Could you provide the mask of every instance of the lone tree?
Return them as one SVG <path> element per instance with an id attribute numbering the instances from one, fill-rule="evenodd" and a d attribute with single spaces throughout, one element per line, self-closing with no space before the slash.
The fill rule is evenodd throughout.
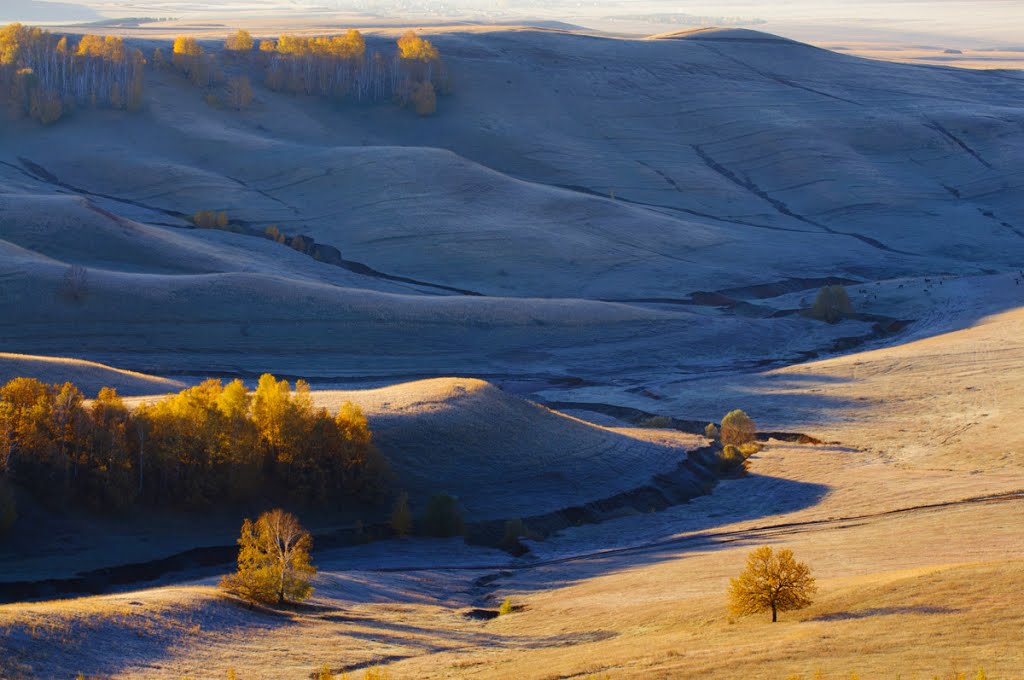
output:
<path id="1" fill-rule="evenodd" d="M 743 616 L 771 610 L 773 622 L 777 622 L 777 613 L 801 609 L 811 604 L 811 597 L 816 591 L 815 581 L 805 563 L 795 561 L 791 549 L 779 549 L 776 553 L 770 546 L 763 546 L 748 554 L 746 569 L 739 577 L 730 580 L 729 595 L 729 608 L 734 615 Z"/>
<path id="2" fill-rule="evenodd" d="M 832 324 L 853 313 L 853 307 L 845 287 L 841 285 L 823 286 L 817 294 L 810 314 L 813 318 L 825 321 Z"/>
<path id="3" fill-rule="evenodd" d="M 458 504 L 458 499 L 446 493 L 435 493 L 429 501 L 420 524 L 423 531 L 427 536 L 442 538 L 458 536 L 464 533 L 464 522 Z"/>
<path id="4" fill-rule="evenodd" d="M 86 297 L 88 285 L 88 273 L 86 268 L 81 265 L 72 265 L 64 272 L 60 289 L 60 294 L 66 301 L 75 303 L 82 302 Z"/>
<path id="5" fill-rule="evenodd" d="M 221 587 L 252 602 L 283 604 L 287 600 L 301 601 L 307 599 L 312 591 L 310 581 L 317 569 L 310 563 L 311 536 L 299 523 L 295 516 L 280 509 L 262 513 L 254 524 L 248 517 L 243 523 L 239 540 L 238 570 L 221 581 Z"/>
<path id="6" fill-rule="evenodd" d="M 399 538 L 404 538 L 410 535 L 413 529 L 413 518 L 408 503 L 408 493 L 402 492 L 398 497 L 394 505 L 391 516 L 391 527 L 395 534 Z"/>
<path id="7" fill-rule="evenodd" d="M 756 426 L 753 420 L 743 411 L 738 409 L 732 411 L 723 417 L 720 430 L 720 439 L 723 446 L 729 445 L 740 446 L 754 440 L 756 435 Z"/>

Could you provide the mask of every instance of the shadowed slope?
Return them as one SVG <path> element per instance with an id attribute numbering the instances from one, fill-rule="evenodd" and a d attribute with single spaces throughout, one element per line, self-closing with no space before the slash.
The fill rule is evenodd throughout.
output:
<path id="1" fill-rule="evenodd" d="M 367 414 L 377 443 L 396 472 L 399 484 L 408 490 L 420 510 L 429 495 L 443 490 L 459 497 L 470 520 L 536 515 L 614 495 L 648 483 L 654 475 L 674 469 L 686 456 L 686 450 L 700 446 L 703 439 L 670 431 L 646 430 L 616 430 L 599 427 L 506 394 L 482 380 L 434 379 L 373 390 L 345 392 L 314 392 L 316 402 L 334 409 L 345 400 L 359 404 Z"/>

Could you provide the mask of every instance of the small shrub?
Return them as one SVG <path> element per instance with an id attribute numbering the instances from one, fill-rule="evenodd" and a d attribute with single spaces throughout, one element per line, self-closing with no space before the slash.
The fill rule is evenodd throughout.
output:
<path id="1" fill-rule="evenodd" d="M 408 493 L 402 492 L 396 500 L 391 516 L 391 527 L 397 537 L 404 538 L 411 534 L 413 530 L 413 518 L 408 505 Z"/>
<path id="2" fill-rule="evenodd" d="M 764 448 L 760 442 L 752 441 L 743 444 L 738 447 L 740 453 L 746 458 L 759 452 Z"/>
<path id="3" fill-rule="evenodd" d="M 516 518 L 511 520 L 506 521 L 503 536 L 498 547 L 517 556 L 525 553 L 530 550 L 520 542 L 520 539 L 541 540 L 543 536 L 533 531 L 520 519 Z"/>
<path id="4" fill-rule="evenodd" d="M 836 323 L 844 317 L 853 313 L 853 307 L 845 287 L 838 285 L 821 287 L 810 311 L 810 317 L 832 323 Z"/>
<path id="5" fill-rule="evenodd" d="M 464 534 L 464 523 L 456 498 L 446 493 L 437 493 L 430 500 L 421 522 L 422 529 L 426 535 L 440 538 L 458 536 Z"/>
<path id="6" fill-rule="evenodd" d="M 373 668 L 367 668 L 364 673 L 363 680 L 390 680 L 391 677 L 387 670 L 378 666 Z"/>
<path id="7" fill-rule="evenodd" d="M 655 415 L 641 421 L 640 426 L 648 428 L 668 429 L 673 427 L 673 419 L 670 417 L 662 415 Z"/>
<path id="8" fill-rule="evenodd" d="M 744 411 L 736 409 L 730 412 L 723 418 L 720 431 L 722 445 L 733 445 L 738 446 L 753 441 L 756 435 L 756 424 Z"/>
<path id="9" fill-rule="evenodd" d="M 312 680 L 335 680 L 335 676 L 331 669 L 327 664 L 323 664 L 320 668 L 314 671 L 312 675 Z"/>
<path id="10" fill-rule="evenodd" d="M 712 440 L 717 440 L 720 436 L 720 432 L 718 427 L 713 423 L 708 423 L 704 431 L 705 437 Z"/>
<path id="11" fill-rule="evenodd" d="M 213 228 L 216 224 L 217 216 L 214 211 L 206 210 L 202 210 L 196 212 L 192 217 L 192 221 L 197 227 L 204 228 Z"/>
<path id="12" fill-rule="evenodd" d="M 271 225 L 266 228 L 264 234 L 269 239 L 281 243 L 285 243 L 285 236 L 281 233 L 276 225 Z"/>
<path id="13" fill-rule="evenodd" d="M 718 461 L 720 472 L 727 472 L 732 471 L 742 466 L 746 459 L 738 447 L 731 445 L 727 445 L 720 451 Z"/>
<path id="14" fill-rule="evenodd" d="M 503 616 L 511 614 L 513 611 L 513 606 L 512 601 L 510 596 L 505 598 L 499 608 L 499 616 Z"/>

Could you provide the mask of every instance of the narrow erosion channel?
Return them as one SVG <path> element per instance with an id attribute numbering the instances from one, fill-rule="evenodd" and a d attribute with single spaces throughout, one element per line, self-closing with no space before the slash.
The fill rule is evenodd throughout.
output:
<path id="1" fill-rule="evenodd" d="M 367 264 L 343 258 L 339 249 L 329 245 L 317 243 L 307 236 L 297 235 L 288 238 L 289 243 L 282 244 L 326 264 L 333 265 L 362 276 L 422 287 L 450 294 L 469 296 L 483 296 L 479 292 L 386 273 L 373 268 Z M 65 182 L 40 165 L 28 159 L 19 157 L 20 167 L 11 163 L 0 161 L 0 165 L 9 167 L 32 179 L 84 197 L 99 198 L 139 208 L 187 222 L 191 221 L 190 216 L 184 213 L 155 206 L 131 199 L 92 191 Z M 235 220 L 232 224 L 242 230 L 233 232 L 246 236 L 267 239 L 266 235 L 247 222 Z M 116 222 L 124 219 L 97 206 L 91 205 L 93 210 Z M 309 243 L 308 247 L 300 249 L 291 244 L 298 239 Z M 172 228 L 190 229 L 196 227 L 162 224 Z"/>

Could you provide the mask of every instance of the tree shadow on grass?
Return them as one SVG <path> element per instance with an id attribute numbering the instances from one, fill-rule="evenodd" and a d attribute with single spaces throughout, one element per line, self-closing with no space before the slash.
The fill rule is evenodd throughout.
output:
<path id="1" fill-rule="evenodd" d="M 847 611 L 825 614 L 806 620 L 818 622 L 825 622 L 866 619 L 878 616 L 903 615 L 931 615 L 959 613 L 965 611 L 961 609 L 939 606 L 928 606 L 879 607 L 856 611 Z"/>

